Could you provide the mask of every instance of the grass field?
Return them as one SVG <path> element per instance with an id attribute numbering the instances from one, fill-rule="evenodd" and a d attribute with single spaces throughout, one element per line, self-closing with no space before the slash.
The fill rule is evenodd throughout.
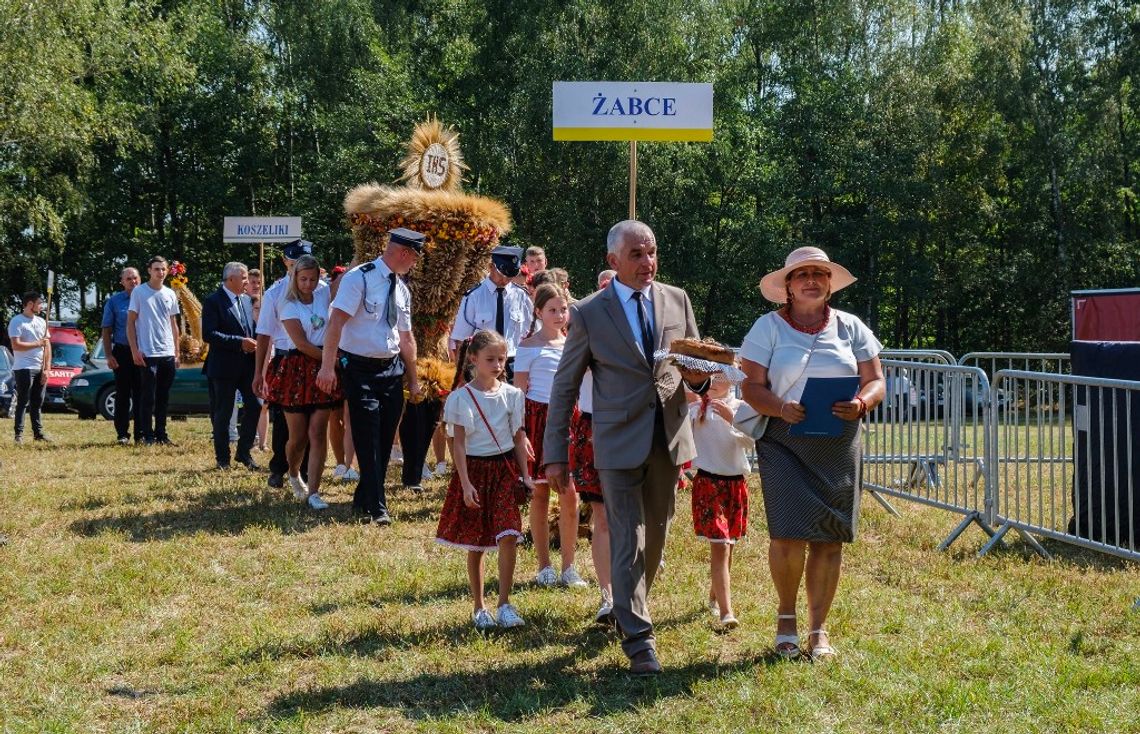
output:
<path id="1" fill-rule="evenodd" d="M 263 474 L 214 472 L 206 421 L 198 418 L 172 425 L 177 448 L 145 449 L 115 447 L 110 424 L 52 415 L 53 446 L 0 444 L 4 493 L 0 529 L 10 540 L 0 548 L 0 732 L 318 732 L 333 731 L 738 732 L 1140 732 L 1140 566 L 1050 543 L 1056 561 L 1044 563 L 1011 536 L 1011 547 L 977 560 L 982 534 L 972 529 L 945 554 L 934 549 L 959 518 L 901 502 L 898 519 L 865 500 L 860 541 L 850 547 L 830 626 L 840 659 L 829 665 L 777 662 L 771 653 L 774 601 L 766 566 L 766 537 L 759 491 L 754 492 L 751 537 L 738 548 L 733 580 L 740 630 L 717 635 L 705 610 L 708 548 L 693 538 L 687 494 L 680 496 L 665 569 L 651 598 L 665 674 L 654 680 L 630 680 L 616 637 L 586 626 L 596 608 L 596 588 L 579 592 L 518 587 L 515 601 L 528 623 L 522 630 L 483 637 L 471 629 L 462 554 L 432 543 L 444 483 L 434 481 L 423 496 L 390 495 L 397 523 L 386 531 L 351 523 L 349 487 L 329 487 L 330 510 L 320 516 L 302 509 L 285 490 L 267 490 Z M 520 553 L 520 578 L 531 579 L 536 569 L 532 552 Z M 579 568 L 592 580 L 588 549 L 581 542 Z"/>

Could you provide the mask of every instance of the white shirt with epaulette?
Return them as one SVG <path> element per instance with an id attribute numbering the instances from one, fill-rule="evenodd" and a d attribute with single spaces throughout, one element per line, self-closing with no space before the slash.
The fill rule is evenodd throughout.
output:
<path id="1" fill-rule="evenodd" d="M 450 337 L 454 345 L 464 340 L 479 330 L 496 330 L 497 285 L 488 277 L 465 294 L 461 302 Z M 517 346 L 529 331 L 533 320 L 534 307 L 527 291 L 510 281 L 504 288 L 503 298 L 504 306 L 504 336 L 508 345 L 508 357 L 515 356 Z"/>
<path id="2" fill-rule="evenodd" d="M 396 291 L 397 322 L 395 330 L 389 326 L 387 318 L 391 271 L 381 258 L 351 269 L 340 277 L 341 284 L 331 306 L 348 314 L 350 318 L 344 323 L 339 344 L 341 350 L 358 356 L 377 359 L 394 357 L 399 353 L 400 345 L 399 331 L 411 332 L 411 292 L 398 275 L 395 279 Z"/>

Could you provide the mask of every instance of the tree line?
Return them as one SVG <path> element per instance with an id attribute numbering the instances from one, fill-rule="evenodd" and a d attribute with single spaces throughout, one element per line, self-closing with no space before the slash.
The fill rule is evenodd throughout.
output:
<path id="1" fill-rule="evenodd" d="M 558 80 L 712 81 L 715 92 L 715 140 L 711 143 L 650 143 L 639 146 L 639 216 L 656 229 L 662 253 L 661 278 L 688 288 L 703 332 L 736 344 L 766 305 L 755 288 L 759 278 L 801 243 L 821 246 L 861 278 L 835 301 L 866 319 L 890 347 L 1042 350 L 1063 348 L 1070 332 L 1068 294 L 1071 289 L 1136 286 L 1140 275 L 1136 171 L 1140 154 L 1140 6 L 1129 0 L 531 0 L 72 0 L 67 3 L 0 0 L 7 27 L 0 39 L 0 290 L 7 306 L 54 269 L 66 294 L 90 311 L 86 291 L 113 292 L 119 267 L 157 253 L 189 263 L 192 288 L 210 290 L 226 260 L 254 261 L 253 249 L 220 243 L 225 214 L 300 215 L 326 266 L 352 257 L 341 201 L 348 188 L 366 181 L 392 182 L 413 124 L 433 114 L 457 129 L 470 172 L 466 189 L 503 199 L 512 209 L 519 242 L 545 246 L 555 263 L 569 268 L 577 295 L 590 291 L 609 225 L 627 215 L 628 150 L 622 143 L 555 143 L 551 134 L 551 82 Z"/>

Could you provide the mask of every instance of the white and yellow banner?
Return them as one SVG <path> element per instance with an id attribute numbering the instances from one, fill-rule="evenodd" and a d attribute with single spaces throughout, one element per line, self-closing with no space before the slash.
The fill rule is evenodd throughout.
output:
<path id="1" fill-rule="evenodd" d="M 711 141 L 713 137 L 713 84 L 706 83 L 639 82 L 553 82 L 553 138 L 560 141 L 638 140 L 645 141 Z"/>

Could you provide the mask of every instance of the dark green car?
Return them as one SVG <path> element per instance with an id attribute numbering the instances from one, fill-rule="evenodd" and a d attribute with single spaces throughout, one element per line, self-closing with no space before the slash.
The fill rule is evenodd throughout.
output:
<path id="1" fill-rule="evenodd" d="M 66 396 L 68 406 L 79 414 L 80 419 L 94 419 L 98 414 L 108 420 L 113 420 L 115 407 L 115 391 L 114 372 L 109 369 L 95 369 L 79 373 L 70 382 Z M 207 378 L 202 372 L 202 365 L 197 365 L 178 368 L 169 396 L 168 415 L 209 415 L 209 395 Z"/>

